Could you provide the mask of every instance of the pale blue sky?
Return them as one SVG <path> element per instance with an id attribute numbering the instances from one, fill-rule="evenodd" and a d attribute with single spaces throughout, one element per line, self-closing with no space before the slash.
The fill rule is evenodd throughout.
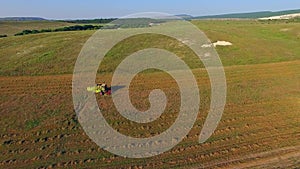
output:
<path id="1" fill-rule="evenodd" d="M 97 18 L 120 17 L 134 13 L 143 12 L 162 12 L 172 14 L 189 14 L 195 16 L 230 13 L 249 12 L 270 10 L 274 11 L 294 9 L 300 9 L 300 0 L 146 0 L 72 0 L 2 0 L 0 3 L 0 17 L 17 16 L 34 16 L 43 17 L 49 19 L 64 19 L 87 18 Z"/>

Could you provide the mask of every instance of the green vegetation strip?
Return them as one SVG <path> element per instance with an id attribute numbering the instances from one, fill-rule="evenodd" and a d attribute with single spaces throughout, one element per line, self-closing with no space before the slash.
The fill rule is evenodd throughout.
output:
<path id="1" fill-rule="evenodd" d="M 20 36 L 22 35 L 35 34 L 49 32 L 57 32 L 70 31 L 74 31 L 91 30 L 97 30 L 102 28 L 104 26 L 100 25 L 77 25 L 73 26 L 70 26 L 62 28 L 52 29 L 33 30 L 23 30 L 22 32 L 14 34 L 16 35 L 14 36 Z"/>

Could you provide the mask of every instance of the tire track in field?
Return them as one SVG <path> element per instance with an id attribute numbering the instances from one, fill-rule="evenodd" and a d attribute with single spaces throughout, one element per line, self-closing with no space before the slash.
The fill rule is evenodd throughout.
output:
<path id="1" fill-rule="evenodd" d="M 272 166 L 272 164 L 283 162 L 280 164 L 284 165 L 281 167 L 286 167 L 284 166 L 289 164 L 285 163 L 290 159 L 295 158 L 299 163 L 300 155 L 300 146 L 294 146 L 290 147 L 287 147 L 269 151 L 248 155 L 244 157 L 239 158 L 235 158 L 228 161 L 210 165 L 204 167 L 207 168 L 212 168 L 216 167 L 225 168 L 241 168 L 241 169 L 261 166 Z M 223 165 L 226 165 L 223 167 L 219 167 Z M 233 164 L 231 163 L 236 163 L 237 161 L 237 164 Z M 281 164 L 284 163 L 286 164 Z"/>

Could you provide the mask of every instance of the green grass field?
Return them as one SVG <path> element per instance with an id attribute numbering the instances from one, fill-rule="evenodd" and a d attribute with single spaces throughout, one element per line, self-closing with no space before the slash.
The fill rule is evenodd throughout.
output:
<path id="1" fill-rule="evenodd" d="M 72 25 L 76 25 L 74 24 L 65 22 L 49 21 L 0 21 L 0 34 L 11 36 L 12 36 L 17 33 L 21 32 L 24 30 L 32 30 L 36 29 L 37 30 L 46 29 L 50 29 L 63 27 Z"/>
<path id="2" fill-rule="evenodd" d="M 126 39 L 124 44 L 117 45 L 108 53 L 98 71 L 97 82 L 105 81 L 109 84 L 115 67 L 129 54 L 140 49 L 159 46 L 170 50 L 178 55 L 192 68 L 199 87 L 201 98 L 201 104 L 198 117 L 192 129 L 181 143 L 166 153 L 154 157 L 143 159 L 133 159 L 116 156 L 98 147 L 84 132 L 77 120 L 72 101 L 72 74 L 76 60 L 84 43 L 95 31 L 61 32 L 19 36 L 11 36 L 0 39 L 0 112 L 1 116 L 0 123 L 0 168 L 159 168 L 300 168 L 300 162 L 300 113 L 300 23 L 268 23 L 251 20 L 244 21 L 208 20 L 195 20 L 191 22 L 201 29 L 208 37 L 213 42 L 221 40 L 230 42 L 234 45 L 216 48 L 223 63 L 226 75 L 227 85 L 227 101 L 223 116 L 217 129 L 209 140 L 203 144 L 198 144 L 198 137 L 210 105 L 210 83 L 207 73 L 200 62 L 195 61 L 193 53 L 176 41 L 163 36 L 144 34 Z M 109 124 L 121 133 L 135 137 L 147 137 L 156 135 L 167 129 L 177 119 L 179 100 L 178 86 L 175 81 L 166 73 L 154 71 L 140 73 L 132 80 L 130 91 L 131 101 L 139 110 L 147 110 L 149 106 L 148 95 L 154 88 L 161 88 L 172 102 L 166 106 L 166 110 L 160 118 L 152 123 L 142 124 L 133 123 L 120 115 L 117 111 L 110 97 L 97 97 L 98 104 Z M 10 34 L 28 27 L 23 24 L 7 23 L 7 30 L 1 30 L 1 34 Z M 64 25 L 50 25 L 42 23 L 32 23 L 32 27 L 47 28 L 60 27 Z M 19 28 L 10 31 L 15 26 Z"/>
<path id="3" fill-rule="evenodd" d="M 256 21 L 193 21 L 192 23 L 199 27 L 204 32 L 212 42 L 219 40 L 229 41 L 234 44 L 232 46 L 220 47 L 216 47 L 224 66 L 258 64 L 298 60 L 300 56 L 300 48 L 299 44 L 300 34 L 300 23 L 291 23 L 287 24 L 283 23 L 268 24 Z M 86 40 L 95 32 L 93 31 L 84 31 L 82 32 L 67 32 L 49 33 L 17 37 L 11 37 L 0 39 L 1 48 L 0 59 L 0 75 L 35 75 L 54 74 L 73 73 L 73 67 L 81 48 Z M 179 55 L 184 55 L 187 62 L 193 63 L 192 54 L 182 48 L 178 42 L 173 44 L 165 37 L 160 37 L 160 43 L 155 44 L 151 43 L 151 39 L 145 35 L 126 40 L 126 43 L 131 44 L 125 51 L 134 50 L 147 46 L 163 46 L 166 48 L 172 48 L 173 52 Z M 114 58 L 120 58 L 120 53 L 117 49 L 111 51 L 108 55 L 107 62 L 118 62 L 119 60 Z M 149 39 L 141 45 L 134 42 L 143 41 L 144 37 Z M 110 71 L 113 70 L 109 67 L 103 71 Z M 191 67 L 200 67 L 199 63 Z M 121 45 L 116 48 L 125 49 Z"/>

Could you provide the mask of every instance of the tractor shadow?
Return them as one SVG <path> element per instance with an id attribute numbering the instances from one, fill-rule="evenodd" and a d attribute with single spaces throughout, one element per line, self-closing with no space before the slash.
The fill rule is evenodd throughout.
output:
<path id="1" fill-rule="evenodd" d="M 111 86 L 112 93 L 116 92 L 117 91 L 126 87 L 125 85 L 120 85 L 122 86 L 116 85 L 118 86 Z"/>

